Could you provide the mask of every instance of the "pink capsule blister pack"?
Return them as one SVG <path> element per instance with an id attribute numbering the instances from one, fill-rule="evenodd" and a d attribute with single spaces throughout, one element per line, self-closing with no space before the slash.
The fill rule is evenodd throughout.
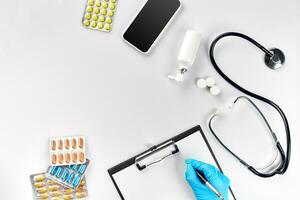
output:
<path id="1" fill-rule="evenodd" d="M 51 138 L 50 141 L 50 163 L 52 166 L 71 165 L 78 164 L 82 164 L 86 162 L 86 155 L 85 140 L 84 136 L 73 136 L 71 137 L 65 137 Z"/>

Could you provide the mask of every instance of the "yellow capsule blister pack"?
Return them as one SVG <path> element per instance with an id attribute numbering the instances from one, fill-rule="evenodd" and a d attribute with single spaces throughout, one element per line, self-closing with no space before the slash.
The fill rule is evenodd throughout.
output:
<path id="1" fill-rule="evenodd" d="M 37 174 L 34 174 L 30 176 L 30 180 L 31 180 L 34 197 L 34 199 L 55 200 L 66 200 L 85 199 L 88 195 L 85 177 L 82 181 L 81 180 L 79 187 L 75 190 L 67 188 L 59 184 L 59 183 L 49 179 L 46 177 L 45 173 L 41 173 Z"/>
<path id="2" fill-rule="evenodd" d="M 111 30 L 111 26 L 113 21 L 113 17 L 115 12 L 117 0 L 87 0 L 87 1 L 84 14 L 82 21 L 83 25 L 88 28 L 92 29 L 97 30 L 108 32 Z"/>

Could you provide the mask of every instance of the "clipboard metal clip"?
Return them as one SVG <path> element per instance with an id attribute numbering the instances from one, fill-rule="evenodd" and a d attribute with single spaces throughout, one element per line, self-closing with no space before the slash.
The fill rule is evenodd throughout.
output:
<path id="1" fill-rule="evenodd" d="M 172 140 L 158 146 L 154 146 L 144 153 L 136 158 L 135 163 L 137 168 L 141 171 L 150 166 L 161 162 L 173 155 L 179 153 L 179 149 L 177 145 Z"/>

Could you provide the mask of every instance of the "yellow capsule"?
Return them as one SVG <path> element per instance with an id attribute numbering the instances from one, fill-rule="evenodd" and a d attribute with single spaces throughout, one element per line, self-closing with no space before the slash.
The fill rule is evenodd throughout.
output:
<path id="1" fill-rule="evenodd" d="M 90 24 L 89 20 L 84 20 L 83 24 L 86 26 L 89 26 Z"/>
<path id="2" fill-rule="evenodd" d="M 116 0 L 111 0 L 112 3 L 116 3 Z"/>
<path id="3" fill-rule="evenodd" d="M 36 192 L 41 194 L 46 192 L 47 190 L 47 188 L 45 187 L 40 188 L 36 189 Z"/>
<path id="4" fill-rule="evenodd" d="M 45 186 L 45 183 L 43 182 L 36 182 L 35 181 L 34 186 L 38 188 Z"/>
<path id="5" fill-rule="evenodd" d="M 44 194 L 39 194 L 38 193 L 37 198 L 42 199 L 48 199 L 48 194 L 46 193 L 42 193 Z"/>
<path id="6" fill-rule="evenodd" d="M 106 15 L 106 10 L 105 9 L 101 9 L 100 14 L 102 15 Z"/>
<path id="7" fill-rule="evenodd" d="M 60 195 L 61 195 L 60 191 L 51 191 L 50 194 L 51 197 L 56 197 Z"/>
<path id="8" fill-rule="evenodd" d="M 115 4 L 114 3 L 110 3 L 109 6 L 110 9 L 113 10 L 115 9 Z"/>
<path id="9" fill-rule="evenodd" d="M 91 22 L 91 27 L 95 28 L 97 25 L 98 24 L 94 21 Z"/>
<path id="10" fill-rule="evenodd" d="M 98 20 L 98 16 L 97 15 L 93 15 L 92 18 L 93 21 L 97 21 Z"/>
<path id="11" fill-rule="evenodd" d="M 69 194 L 73 192 L 73 190 L 68 188 L 67 187 L 64 191 L 64 194 Z"/>
<path id="12" fill-rule="evenodd" d="M 86 13 L 87 12 L 91 13 L 93 11 L 93 7 L 92 6 L 88 6 L 86 9 Z"/>
<path id="13" fill-rule="evenodd" d="M 85 19 L 89 19 L 87 20 L 91 19 L 91 14 L 90 13 L 86 13 L 85 15 Z"/>
<path id="14" fill-rule="evenodd" d="M 107 2 L 103 2 L 102 4 L 102 8 L 107 8 L 108 7 L 108 3 Z"/>
<path id="15" fill-rule="evenodd" d="M 100 12 L 100 9 L 97 7 L 94 8 L 94 13 L 97 14 Z"/>
<path id="16" fill-rule="evenodd" d="M 77 198 L 81 198 L 87 196 L 87 193 L 85 192 L 76 192 L 75 195 Z"/>
<path id="17" fill-rule="evenodd" d="M 110 0 L 103 0 L 107 2 Z"/>
<path id="18" fill-rule="evenodd" d="M 94 0 L 88 0 L 88 5 L 92 6 L 93 4 L 94 6 Z"/>
<path id="19" fill-rule="evenodd" d="M 106 19 L 106 23 L 111 24 L 112 22 L 112 18 L 108 17 Z"/>
<path id="20" fill-rule="evenodd" d="M 95 2 L 96 7 L 97 6 L 100 7 L 101 6 L 101 2 L 98 0 Z"/>
<path id="21" fill-rule="evenodd" d="M 66 195 L 62 198 L 65 200 L 69 200 L 73 199 L 73 195 Z"/>
<path id="22" fill-rule="evenodd" d="M 114 12 L 112 10 L 108 10 L 107 13 L 108 16 L 111 17 L 113 16 Z"/>
<path id="23" fill-rule="evenodd" d="M 49 179 L 48 181 L 47 179 L 47 184 L 50 185 L 58 184 L 54 181 Z"/>
<path id="24" fill-rule="evenodd" d="M 105 21 L 105 17 L 103 15 L 101 16 L 100 16 L 99 20 L 100 22 L 104 22 Z"/>
<path id="25" fill-rule="evenodd" d="M 45 176 L 42 174 L 38 175 L 37 175 L 33 177 L 33 179 L 35 182 L 39 182 L 44 180 Z"/>
<path id="26" fill-rule="evenodd" d="M 111 29 L 110 25 L 109 24 L 105 24 L 104 29 L 108 31 Z"/>
<path id="27" fill-rule="evenodd" d="M 103 23 L 99 23 L 97 26 L 98 29 L 103 29 L 104 26 Z M 81 182 L 81 184 L 82 184 L 82 183 Z"/>
<path id="28" fill-rule="evenodd" d="M 48 189 L 50 191 L 56 191 L 60 188 L 59 187 L 58 185 L 51 185 L 53 186 L 49 186 Z"/>

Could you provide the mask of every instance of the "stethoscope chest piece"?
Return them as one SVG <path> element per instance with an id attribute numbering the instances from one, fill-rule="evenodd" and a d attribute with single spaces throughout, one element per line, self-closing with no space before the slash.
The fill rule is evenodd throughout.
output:
<path id="1" fill-rule="evenodd" d="M 278 69 L 282 67 L 285 61 L 285 56 L 283 52 L 279 49 L 275 48 L 268 50 L 274 55 L 270 56 L 267 54 L 266 54 L 264 59 L 265 63 L 269 68 L 274 70 Z"/>

